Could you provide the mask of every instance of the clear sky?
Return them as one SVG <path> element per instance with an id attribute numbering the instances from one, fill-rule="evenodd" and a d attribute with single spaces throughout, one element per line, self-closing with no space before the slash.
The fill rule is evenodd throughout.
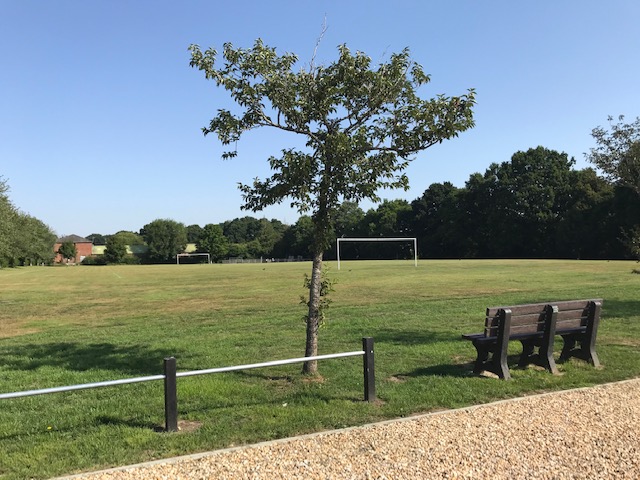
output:
<path id="1" fill-rule="evenodd" d="M 294 52 L 306 63 L 310 60 L 325 17 L 327 27 L 315 61 L 325 63 L 336 59 L 339 44 L 367 53 L 377 63 L 407 46 L 432 79 L 422 96 L 463 94 L 468 87 L 477 89 L 476 128 L 418 155 L 409 167 L 410 191 L 383 191 L 383 198 L 414 200 L 432 183 L 448 181 L 461 187 L 473 172 L 484 172 L 491 163 L 508 161 L 514 152 L 542 145 L 575 156 L 577 169 L 588 166 L 583 155 L 594 145 L 590 129 L 607 125 L 607 116 L 625 114 L 629 120 L 640 115 L 640 28 L 640 3 L 636 0 L 545 0 L 525 2 L 509 0 L 324 1 L 318 0 L 265 1 L 135 0 L 0 0 L 0 175 L 9 183 L 11 200 L 18 208 L 46 222 L 58 235 L 136 231 L 157 217 L 203 226 L 247 215 L 294 223 L 300 215 L 285 204 L 256 213 L 240 211 L 242 200 L 236 184 L 268 175 L 267 158 L 286 147 L 288 139 L 265 130 L 251 133 L 241 140 L 237 159 L 221 161 L 222 147 L 214 135 L 204 137 L 201 131 L 220 106 L 229 105 L 226 93 L 189 65 L 189 44 L 221 49 L 223 42 L 250 48 L 257 37 L 282 52 Z"/>

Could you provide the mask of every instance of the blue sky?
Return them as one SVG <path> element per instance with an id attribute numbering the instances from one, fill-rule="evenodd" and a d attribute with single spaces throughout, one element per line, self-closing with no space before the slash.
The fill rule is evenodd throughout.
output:
<path id="1" fill-rule="evenodd" d="M 257 37 L 282 52 L 295 52 L 304 63 L 310 60 L 325 17 L 327 27 L 315 60 L 326 63 L 335 60 L 340 43 L 368 54 L 376 64 L 405 47 L 433 78 L 421 95 L 458 95 L 473 87 L 477 90 L 476 128 L 418 155 L 409 167 L 410 191 L 383 191 L 382 198 L 414 200 L 432 183 L 449 181 L 461 187 L 473 172 L 484 172 L 490 163 L 508 161 L 515 152 L 540 145 L 575 156 L 578 168 L 588 167 L 583 154 L 594 146 L 590 129 L 607 123 L 607 116 L 623 114 L 630 120 L 639 115 L 640 1 L 545 0 L 527 2 L 482 0 L 416 1 L 163 1 L 0 0 L 0 175 L 9 183 L 11 200 L 18 208 L 46 222 L 58 235 L 136 231 L 154 219 L 165 218 L 202 226 L 248 215 L 294 223 L 300 215 L 285 203 L 257 213 L 242 211 L 237 183 L 268 175 L 267 158 L 288 146 L 289 138 L 266 131 L 255 131 L 241 140 L 237 159 L 221 161 L 222 147 L 214 136 L 203 137 L 201 130 L 221 106 L 229 105 L 226 93 L 189 66 L 189 44 L 221 49 L 223 42 L 249 48 Z"/>

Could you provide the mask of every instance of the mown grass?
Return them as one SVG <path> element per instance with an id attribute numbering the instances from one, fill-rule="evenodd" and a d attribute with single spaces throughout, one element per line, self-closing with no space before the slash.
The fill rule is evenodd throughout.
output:
<path id="1" fill-rule="evenodd" d="M 362 336 L 373 336 L 376 343 L 376 381 L 379 403 L 363 403 L 362 364 L 358 357 L 320 362 L 321 380 L 312 380 L 301 375 L 299 365 L 178 379 L 179 416 L 188 428 L 173 434 L 158 432 L 163 423 L 162 381 L 0 401 L 0 479 L 43 478 L 347 426 L 539 392 L 564 389 L 636 377 L 640 372 L 640 276 L 632 274 L 633 261 L 421 261 L 417 269 L 409 262 L 344 262 L 340 271 L 331 265 L 330 276 L 337 280 L 327 323 L 320 331 L 320 354 L 359 350 Z M 299 304 L 309 264 L 265 264 L 256 265 L 77 267 L 0 270 L 0 393 L 162 373 L 162 358 L 174 355 L 181 371 L 303 356 L 304 348 L 303 307 Z M 576 359 L 560 365 L 561 375 L 554 376 L 534 368 L 512 370 L 513 381 L 505 382 L 471 375 L 474 348 L 459 335 L 480 330 L 486 306 L 596 297 L 604 298 L 603 317 L 596 346 L 604 368 L 599 371 Z M 517 344 L 509 352 L 517 356 Z"/>

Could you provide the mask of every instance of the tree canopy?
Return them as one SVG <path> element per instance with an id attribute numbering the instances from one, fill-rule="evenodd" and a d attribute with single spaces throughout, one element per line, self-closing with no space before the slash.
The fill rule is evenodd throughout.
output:
<path id="1" fill-rule="evenodd" d="M 279 54 L 258 39 L 251 49 L 236 48 L 230 43 L 224 44 L 221 65 L 217 67 L 218 53 L 215 49 L 202 50 L 198 45 L 191 45 L 191 66 L 203 71 L 206 77 L 229 92 L 237 107 L 235 112 L 222 108 L 203 130 L 205 135 L 215 133 L 223 145 L 233 147 L 222 154 L 224 159 L 237 156 L 236 144 L 245 132 L 260 127 L 271 128 L 300 135 L 304 140 L 306 148 L 284 148 L 280 155 L 268 158 L 273 174 L 264 180 L 256 178 L 252 185 L 240 184 L 245 209 L 258 211 L 288 199 L 300 213 L 311 212 L 314 233 L 311 248 L 313 262 L 308 306 L 306 356 L 316 355 L 323 251 L 329 246 L 335 214 L 343 201 L 379 200 L 378 191 L 382 188 L 408 188 L 408 179 L 404 170 L 418 152 L 457 135 L 473 126 L 472 108 L 475 102 L 473 89 L 453 98 L 440 95 L 424 100 L 417 91 L 431 80 L 420 65 L 412 60 L 409 49 L 391 55 L 388 61 L 372 67 L 371 58 L 361 52 L 352 53 L 345 44 L 338 47 L 338 60 L 326 65 L 316 65 L 312 59 L 308 68 L 299 68 L 297 56 L 291 53 Z M 306 373 L 315 373 L 316 362 L 307 362 L 304 368 Z"/>
<path id="2" fill-rule="evenodd" d="M 592 130 L 592 136 L 596 142 L 597 146 L 590 149 L 590 153 L 586 154 L 587 159 L 593 163 L 599 168 L 612 180 L 632 188 L 640 195 L 640 117 L 629 123 L 624 122 L 624 116 L 620 115 L 616 124 L 612 116 L 608 117 L 610 130 L 599 126 Z"/>
<path id="3" fill-rule="evenodd" d="M 175 260 L 177 254 L 183 252 L 187 243 L 187 233 L 184 224 L 168 219 L 156 219 L 143 227 L 140 232 L 141 235 L 148 247 L 147 255 L 151 261 L 161 263 L 167 263 Z"/>
<path id="4" fill-rule="evenodd" d="M 204 252 L 209 253 L 212 260 L 216 262 L 222 259 L 229 251 L 228 239 L 224 236 L 222 227 L 220 225 L 212 224 L 207 224 L 202 230 L 200 234 L 200 238 L 197 244 L 197 248 L 199 252 Z"/>
<path id="5" fill-rule="evenodd" d="M 11 201 L 8 194 L 9 187 L 6 181 L 0 175 L 0 267 L 49 263 L 53 260 L 56 236 L 48 226 L 38 219 L 19 210 Z"/>
<path id="6" fill-rule="evenodd" d="M 59 253 L 63 259 L 69 261 L 77 256 L 77 250 L 73 242 L 69 241 L 64 241 L 60 246 L 57 253 Z"/>
<path id="7" fill-rule="evenodd" d="M 127 235 L 128 232 L 120 232 L 108 237 L 106 241 L 106 247 L 104 253 L 104 258 L 107 263 L 118 264 L 124 262 L 127 254 L 127 245 L 129 245 L 128 240 L 130 240 L 130 235 Z"/>

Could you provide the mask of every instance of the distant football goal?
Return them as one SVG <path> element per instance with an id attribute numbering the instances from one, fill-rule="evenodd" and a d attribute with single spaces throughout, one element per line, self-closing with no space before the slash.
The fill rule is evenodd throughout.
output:
<path id="1" fill-rule="evenodd" d="M 340 244 L 344 242 L 413 242 L 414 266 L 418 267 L 417 266 L 418 255 L 417 252 L 417 238 L 394 238 L 374 237 L 369 238 L 337 238 L 336 243 L 337 259 L 338 271 L 341 265 L 340 248 Z"/>
<path id="2" fill-rule="evenodd" d="M 189 257 L 206 257 L 206 262 L 211 265 L 211 261 L 210 254 L 208 253 L 181 253 L 176 255 L 176 262 L 179 266 L 180 262 L 180 258 Z"/>

